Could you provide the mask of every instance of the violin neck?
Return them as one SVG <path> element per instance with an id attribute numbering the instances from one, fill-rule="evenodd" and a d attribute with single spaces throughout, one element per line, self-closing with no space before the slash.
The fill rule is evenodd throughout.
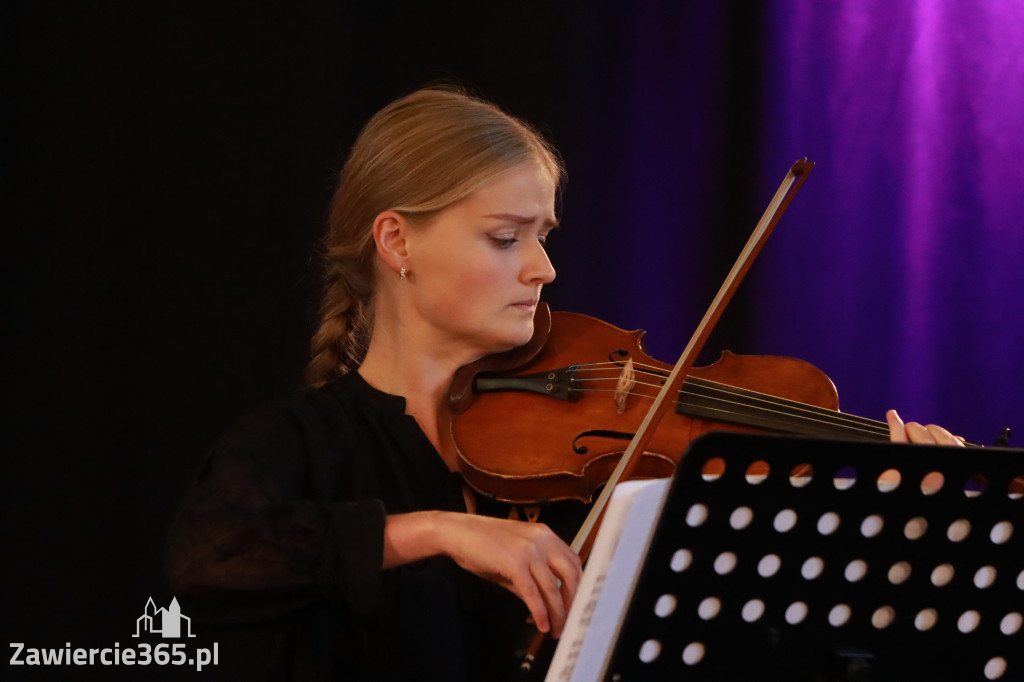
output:
<path id="1" fill-rule="evenodd" d="M 776 432 L 816 437 L 876 440 L 889 440 L 889 431 L 887 423 L 845 414 L 837 411 L 731 386 L 690 376 L 686 379 L 679 393 L 675 409 L 677 413 L 718 422 L 724 422 Z"/>

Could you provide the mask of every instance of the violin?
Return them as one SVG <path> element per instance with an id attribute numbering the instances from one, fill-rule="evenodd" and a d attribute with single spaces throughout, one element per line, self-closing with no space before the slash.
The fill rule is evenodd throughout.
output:
<path id="1" fill-rule="evenodd" d="M 646 351 L 643 331 L 626 331 L 587 315 L 564 312 L 550 313 L 543 304 L 536 313 L 534 338 L 522 349 L 461 368 L 448 391 L 452 415 L 447 436 L 466 482 L 478 492 L 504 502 L 525 505 L 565 499 L 591 502 L 595 492 L 607 481 L 673 367 L 652 357 Z M 714 364 L 690 369 L 681 389 L 675 394 L 672 414 L 667 414 L 640 455 L 633 476 L 645 478 L 671 477 L 686 446 L 699 435 L 714 430 L 765 431 L 827 437 L 888 440 L 887 424 L 838 412 L 838 391 L 827 375 L 810 363 L 789 357 L 736 355 L 726 350 Z"/>

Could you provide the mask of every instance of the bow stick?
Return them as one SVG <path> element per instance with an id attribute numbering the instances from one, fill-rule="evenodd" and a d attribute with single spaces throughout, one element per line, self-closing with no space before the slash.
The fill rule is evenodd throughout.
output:
<path id="1" fill-rule="evenodd" d="M 786 175 L 676 364 L 649 409 L 645 417 L 571 544 L 571 549 L 585 561 L 593 544 L 594 532 L 599 525 L 615 485 L 629 477 L 639 460 L 635 453 L 642 453 L 653 435 L 654 430 L 672 402 L 665 398 L 676 395 L 713 329 L 755 259 L 814 165 L 805 158 L 795 162 Z M 544 640 L 544 634 L 539 632 L 521 666 L 524 671 L 529 671 Z"/>

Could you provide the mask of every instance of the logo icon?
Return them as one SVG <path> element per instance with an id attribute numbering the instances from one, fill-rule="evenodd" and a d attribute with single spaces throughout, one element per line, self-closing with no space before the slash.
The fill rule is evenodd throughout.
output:
<path id="1" fill-rule="evenodd" d="M 182 614 L 177 599 L 172 597 L 172 601 L 168 608 L 156 608 L 151 596 L 146 603 L 143 615 L 138 618 L 136 632 L 132 637 L 140 637 L 140 632 L 159 633 L 165 638 L 175 638 L 182 637 L 182 623 L 184 621 L 187 637 L 195 637 L 191 630 L 191 619 Z"/>

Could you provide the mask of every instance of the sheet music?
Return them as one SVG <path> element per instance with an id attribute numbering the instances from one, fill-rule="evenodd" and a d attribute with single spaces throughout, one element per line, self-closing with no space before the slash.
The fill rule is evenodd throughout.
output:
<path id="1" fill-rule="evenodd" d="M 590 682 L 601 677 L 631 594 L 671 479 L 627 481 L 617 486 L 610 500 L 565 627 L 544 682 Z"/>

